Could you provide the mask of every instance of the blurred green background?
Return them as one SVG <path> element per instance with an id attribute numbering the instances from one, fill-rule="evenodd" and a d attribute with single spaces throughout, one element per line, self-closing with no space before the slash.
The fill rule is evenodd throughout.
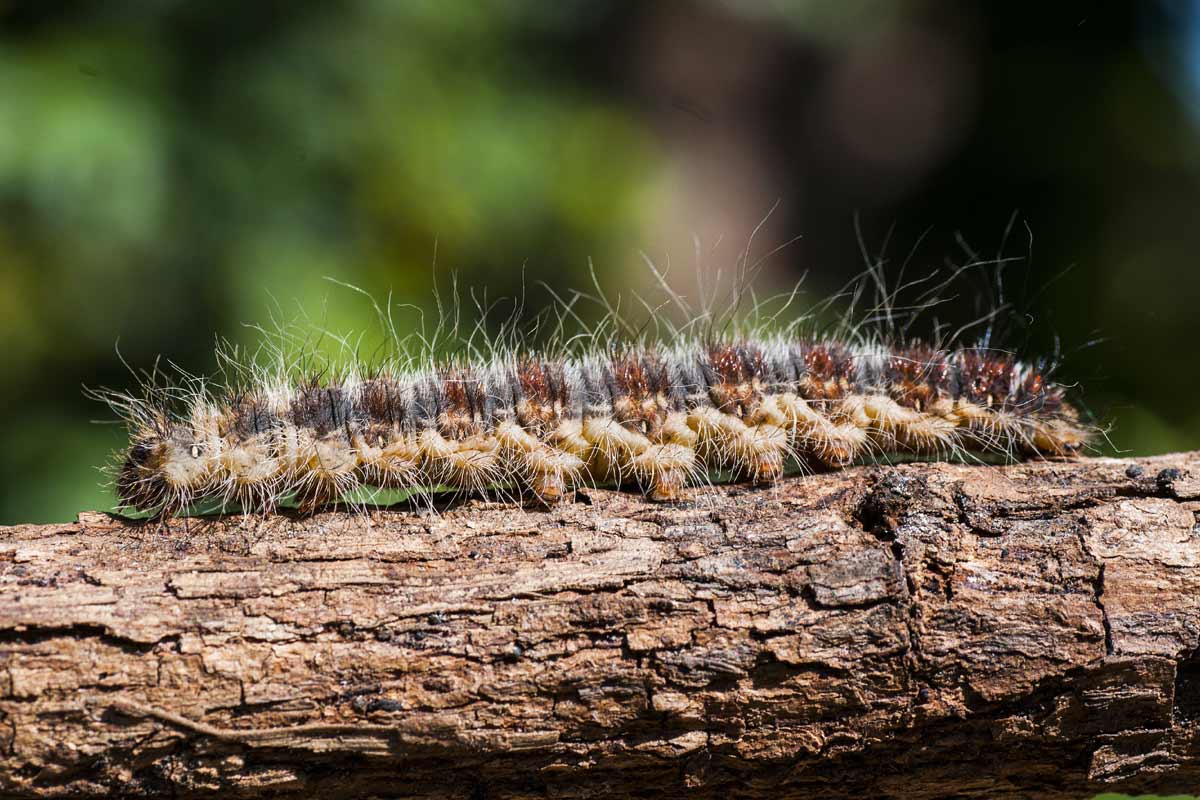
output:
<path id="1" fill-rule="evenodd" d="M 589 257 L 605 286 L 625 291 L 653 284 L 639 251 L 670 265 L 685 292 L 700 272 L 731 268 L 756 225 L 775 207 L 754 243 L 757 254 L 801 236 L 765 262 L 761 291 L 789 286 L 806 273 L 811 298 L 832 291 L 864 267 L 855 220 L 871 253 L 918 270 L 1000 254 L 1024 259 L 1009 271 L 1009 297 L 1019 302 L 1023 349 L 1063 351 L 1062 377 L 1085 385 L 1084 400 L 1122 451 L 1145 454 L 1200 447 L 1200 371 L 1193 348 L 1200 339 L 1200 99 L 1200 6 L 1175 2 L 991 4 L 857 0 L 840 3 L 713 0 L 661 3 L 514 0 L 477 4 L 406 0 L 230 2 L 225 1 L 0 2 L 0 437 L 0 523 L 68 520 L 82 509 L 112 506 L 97 469 L 123 438 L 106 409 L 82 397 L 81 386 L 133 387 L 123 362 L 146 368 L 159 356 L 195 373 L 212 371 L 214 336 L 253 344 L 276 304 L 333 331 L 378 331 L 367 300 L 324 279 L 335 278 L 399 303 L 397 326 L 414 326 L 451 276 L 496 298 L 527 292 L 530 313 L 546 303 L 539 280 L 561 291 L 590 288 Z M 972 300 L 947 315 L 974 316 Z"/>

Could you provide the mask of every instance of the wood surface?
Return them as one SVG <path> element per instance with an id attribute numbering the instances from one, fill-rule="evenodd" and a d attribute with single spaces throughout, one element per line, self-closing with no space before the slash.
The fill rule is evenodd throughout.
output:
<path id="1" fill-rule="evenodd" d="M 76 523 L 0 528 L 0 795 L 19 797 L 171 796 L 176 797 L 564 797 L 811 798 L 874 797 L 1085 798 L 1098 791 L 1181 792 L 1200 786 L 1200 452 L 1137 460 L 1098 459 L 998 467 L 917 463 L 789 478 L 770 490 L 733 485 L 695 491 L 689 503 L 660 506 L 630 493 L 590 489 L 548 512 L 474 499 L 429 513 L 408 509 L 176 521 L 167 529 L 87 512 Z"/>

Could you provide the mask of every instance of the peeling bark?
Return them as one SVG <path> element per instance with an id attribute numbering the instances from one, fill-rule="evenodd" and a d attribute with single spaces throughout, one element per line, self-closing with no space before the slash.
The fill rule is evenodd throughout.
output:
<path id="1" fill-rule="evenodd" d="M 1082 798 L 1099 791 L 1189 791 L 1200 782 L 1200 452 L 1137 461 L 1099 460 L 988 468 L 930 463 L 868 467 L 786 480 L 775 488 L 717 487 L 680 506 L 656 506 L 630 494 L 592 489 L 553 511 L 521 510 L 474 500 L 432 517 L 408 511 L 177 522 L 168 530 L 86 513 L 74 524 L 0 528 L 0 794 L 23 797 L 173 794 L 178 797 L 375 796 L 486 797 L 891 797 Z"/>

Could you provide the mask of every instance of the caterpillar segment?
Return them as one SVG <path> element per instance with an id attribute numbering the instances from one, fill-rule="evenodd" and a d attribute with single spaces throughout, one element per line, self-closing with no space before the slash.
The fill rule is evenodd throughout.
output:
<path id="1" fill-rule="evenodd" d="M 872 455 L 917 455 L 940 459 L 987 452 L 1011 458 L 1070 455 L 1087 445 L 1088 433 L 1061 386 L 1009 354 L 980 348 L 939 350 L 920 343 L 889 344 L 773 339 L 631 347 L 561 359 L 524 355 L 486 363 L 458 363 L 418 370 L 389 364 L 367 373 L 292 382 L 276 375 L 236 391 L 197 390 L 175 407 L 166 396 L 109 399 L 129 423 L 130 439 L 116 472 L 116 490 L 123 507 L 166 515 L 179 514 L 200 501 L 215 501 L 266 514 L 287 500 L 308 512 L 339 501 L 361 487 L 426 491 L 445 485 L 468 492 L 512 489 L 546 506 L 563 501 L 584 483 L 636 486 L 653 500 L 674 501 L 716 474 L 769 486 L 793 464 L 841 468 Z"/>

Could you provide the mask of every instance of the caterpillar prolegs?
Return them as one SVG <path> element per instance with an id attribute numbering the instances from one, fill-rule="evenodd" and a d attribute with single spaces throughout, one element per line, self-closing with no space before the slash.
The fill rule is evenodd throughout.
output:
<path id="1" fill-rule="evenodd" d="M 581 484 L 609 483 L 637 487 L 653 500 L 674 501 L 715 473 L 763 485 L 776 481 L 789 466 L 840 468 L 870 455 L 907 454 L 939 458 L 972 453 L 997 454 L 1010 458 L 1071 454 L 1086 444 L 1088 431 L 1058 385 L 1040 367 L 982 346 L 941 349 L 918 343 L 891 344 L 779 335 L 628 346 L 554 357 L 516 351 L 502 357 L 414 367 L 402 360 L 319 378 L 263 377 L 238 390 L 197 387 L 175 403 L 108 396 L 129 423 L 130 441 L 117 469 L 116 490 L 123 507 L 171 515 L 204 500 L 237 505 L 247 511 L 268 512 L 290 499 L 307 512 L 338 500 L 361 487 L 416 490 L 443 485 L 468 490 L 502 489 L 545 504 L 560 502 Z"/>

